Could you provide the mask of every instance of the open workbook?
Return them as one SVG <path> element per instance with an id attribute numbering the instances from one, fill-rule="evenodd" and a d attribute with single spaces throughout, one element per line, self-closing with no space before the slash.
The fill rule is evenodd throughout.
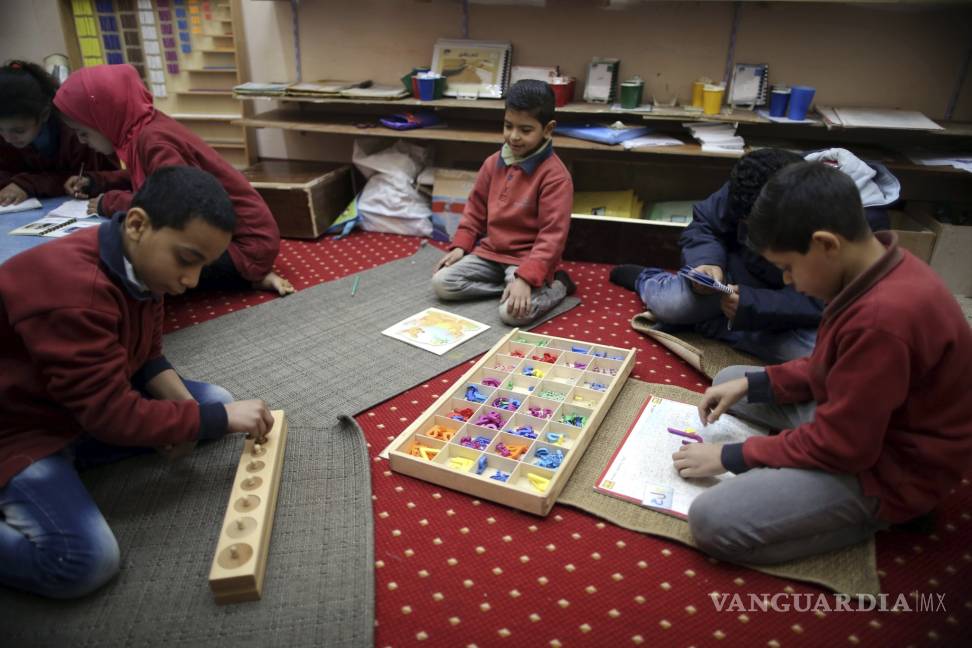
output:
<path id="1" fill-rule="evenodd" d="M 8 233 L 12 235 L 40 236 L 55 238 L 64 236 L 85 228 L 100 225 L 103 220 L 94 215 L 87 214 L 88 200 L 70 200 L 52 210 L 42 218 L 19 227 Z"/>
<path id="2" fill-rule="evenodd" d="M 651 396 L 612 456 L 607 466 L 593 487 L 599 492 L 685 519 L 692 501 L 707 489 L 734 475 L 728 472 L 716 477 L 700 479 L 686 479 L 679 476 L 673 465 L 672 455 L 686 443 L 696 442 L 698 438 L 710 443 L 731 443 L 740 442 L 753 435 L 765 435 L 767 431 L 729 415 L 722 415 L 718 421 L 703 427 L 699 421 L 698 409 L 693 405 Z"/>

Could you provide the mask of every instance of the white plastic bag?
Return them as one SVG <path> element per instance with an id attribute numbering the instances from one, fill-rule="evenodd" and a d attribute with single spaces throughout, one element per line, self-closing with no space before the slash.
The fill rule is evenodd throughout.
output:
<path id="1" fill-rule="evenodd" d="M 423 169 L 429 154 L 422 146 L 398 141 L 391 146 L 380 150 L 374 150 L 374 142 L 363 143 L 357 140 L 354 144 L 353 163 L 369 179 L 357 200 L 357 207 L 361 220 L 361 227 L 365 230 L 419 236 L 432 236 L 431 208 L 429 199 L 420 193 L 416 184 L 416 178 Z"/>

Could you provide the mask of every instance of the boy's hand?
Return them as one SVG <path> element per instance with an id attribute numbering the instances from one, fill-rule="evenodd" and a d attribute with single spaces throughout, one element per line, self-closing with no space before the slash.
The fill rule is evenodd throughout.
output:
<path id="1" fill-rule="evenodd" d="M 713 265 L 700 265 L 694 268 L 697 271 L 708 275 L 717 281 L 723 282 L 724 278 L 724 273 L 721 267 Z M 697 284 L 694 282 L 690 282 L 691 289 L 698 294 L 706 295 L 716 293 L 713 289 Z"/>
<path id="2" fill-rule="evenodd" d="M 228 431 L 232 433 L 242 433 L 262 443 L 271 429 L 274 422 L 273 417 L 265 401 L 257 399 L 252 400 L 236 401 L 225 405 L 228 422 Z"/>
<path id="3" fill-rule="evenodd" d="M 75 176 L 70 177 L 65 183 L 64 187 L 66 194 L 76 199 L 85 199 L 89 198 L 88 192 L 92 183 L 91 179 L 85 176 Z"/>
<path id="4" fill-rule="evenodd" d="M 704 394 L 698 408 L 701 422 L 705 425 L 717 421 L 720 416 L 748 393 L 748 379 L 742 377 L 708 388 Z"/>
<path id="5" fill-rule="evenodd" d="M 501 302 L 507 302 L 507 312 L 512 316 L 517 319 L 525 317 L 529 310 L 531 298 L 532 290 L 530 285 L 520 277 L 516 277 L 513 281 L 507 284 L 501 298 Z"/>
<path id="6" fill-rule="evenodd" d="M 452 265 L 462 258 L 465 254 L 464 250 L 460 248 L 454 248 L 447 253 L 444 257 L 442 257 L 436 266 L 434 272 L 436 272 L 442 268 L 447 267 Z"/>
<path id="7" fill-rule="evenodd" d="M 0 191 L 0 206 L 6 206 L 20 203 L 27 199 L 28 197 L 27 193 L 20 187 L 16 184 L 11 182 Z"/>
<path id="8" fill-rule="evenodd" d="M 100 194 L 99 196 L 92 198 L 88 201 L 87 211 L 88 215 L 94 215 L 98 214 L 98 210 L 100 198 Z"/>
<path id="9" fill-rule="evenodd" d="M 733 293 L 729 295 L 723 294 L 720 300 L 720 306 L 723 313 L 730 322 L 734 321 L 737 312 L 740 299 L 739 290 L 739 286 L 730 284 L 729 287 L 733 289 Z"/>
<path id="10" fill-rule="evenodd" d="M 677 452 L 672 455 L 673 464 L 679 475 L 684 478 L 701 478 L 715 476 L 727 472 L 721 461 L 722 443 L 687 443 Z"/>

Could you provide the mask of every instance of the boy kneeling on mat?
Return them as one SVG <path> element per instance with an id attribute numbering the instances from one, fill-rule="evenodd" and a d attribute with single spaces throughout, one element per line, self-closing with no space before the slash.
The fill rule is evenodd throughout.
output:
<path id="1" fill-rule="evenodd" d="M 182 379 L 162 355 L 163 294 L 178 294 L 196 285 L 203 266 L 219 258 L 231 240 L 235 218 L 227 192 L 209 173 L 190 167 L 167 167 L 153 173 L 135 196 L 131 208 L 96 228 L 90 228 L 21 253 L 0 266 L 0 544 L 0 585 L 55 598 L 73 598 L 89 593 L 107 582 L 119 569 L 119 544 L 78 474 L 78 468 L 111 462 L 145 451 L 240 432 L 264 439 L 273 424 L 272 416 L 263 400 L 234 401 L 225 388 Z"/>
<path id="2" fill-rule="evenodd" d="M 713 422 L 727 411 L 780 432 L 766 436 L 754 436 L 735 444 L 690 443 L 673 455 L 674 466 L 683 478 L 709 477 L 729 470 L 738 475 L 713 487 L 695 500 L 687 516 L 697 546 L 720 560 L 768 565 L 836 549 L 866 540 L 875 530 L 928 517 L 959 481 L 972 460 L 972 401 L 967 396 L 967 372 L 972 363 L 972 331 L 951 293 L 931 268 L 900 247 L 891 232 L 872 234 L 864 217 L 859 193 L 850 177 L 821 163 L 800 162 L 780 170 L 764 187 L 749 218 L 749 244 L 784 273 L 785 280 L 802 293 L 826 301 L 813 355 L 766 368 L 735 366 L 721 371 L 704 395 L 698 411 L 704 424 Z"/>
<path id="3" fill-rule="evenodd" d="M 512 326 L 525 325 L 551 310 L 577 288 L 566 272 L 558 269 L 567 239 L 573 199 L 572 179 L 565 166 L 553 150 L 552 134 L 556 124 L 554 119 L 555 101 L 552 89 L 542 80 L 520 80 L 507 93 L 503 132 L 505 142 L 501 150 L 488 157 L 479 171 L 448 253 L 437 263 L 432 281 L 436 295 L 443 300 L 464 300 L 500 296 L 499 313 L 501 321 Z"/>

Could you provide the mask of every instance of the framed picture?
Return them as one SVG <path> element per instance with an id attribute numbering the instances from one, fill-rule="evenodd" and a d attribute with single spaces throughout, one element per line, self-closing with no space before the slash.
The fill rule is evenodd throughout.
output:
<path id="1" fill-rule="evenodd" d="M 432 71 L 443 75 L 446 80 L 445 96 L 463 98 L 503 98 L 509 81 L 512 47 L 511 43 L 467 40 L 449 40 L 441 39 L 435 43 L 432 62 Z"/>

